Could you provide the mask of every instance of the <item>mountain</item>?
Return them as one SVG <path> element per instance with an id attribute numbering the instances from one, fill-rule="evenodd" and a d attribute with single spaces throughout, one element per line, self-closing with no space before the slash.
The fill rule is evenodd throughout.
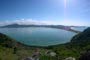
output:
<path id="1" fill-rule="evenodd" d="M 9 24 L 11 25 L 1 26 L 0 28 L 17 28 L 30 27 L 41 27 L 50 28 L 54 28 L 61 29 L 73 32 L 77 33 L 81 32 L 76 30 L 71 29 L 71 26 L 58 25 L 25 25 L 13 24 Z"/>
<path id="2" fill-rule="evenodd" d="M 1 26 L 1 28 L 13 28 L 24 27 L 39 27 L 41 25 L 23 25 L 15 24 L 11 24 L 9 25 Z"/>
<path id="3" fill-rule="evenodd" d="M 8 25 L 2 26 L 2 28 L 6 28 L 9 27 L 7 28 L 19 27 L 49 27 L 58 28 L 62 28 L 66 27 L 69 28 L 69 26 L 57 25 L 23 25 L 15 24 L 12 24 Z"/>

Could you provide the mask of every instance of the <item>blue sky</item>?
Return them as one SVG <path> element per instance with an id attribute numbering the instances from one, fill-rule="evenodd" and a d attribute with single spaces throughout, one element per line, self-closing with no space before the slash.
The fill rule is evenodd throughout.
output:
<path id="1" fill-rule="evenodd" d="M 4 24 L 15 23 L 32 24 L 53 24 L 68 25 L 75 25 L 86 26 L 90 26 L 89 21 L 90 23 L 90 0 L 0 0 L 0 25 Z"/>

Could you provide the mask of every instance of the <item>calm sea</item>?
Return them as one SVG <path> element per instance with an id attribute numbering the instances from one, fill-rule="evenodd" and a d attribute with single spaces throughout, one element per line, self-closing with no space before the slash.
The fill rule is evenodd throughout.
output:
<path id="1" fill-rule="evenodd" d="M 60 44 L 66 43 L 70 41 L 71 39 L 76 33 L 72 32 L 59 29 L 52 28 L 48 28 L 36 27 L 30 27 L 26 28 L 0 28 L 0 32 L 5 34 L 18 41 L 27 45 L 41 46 L 46 46 Z"/>

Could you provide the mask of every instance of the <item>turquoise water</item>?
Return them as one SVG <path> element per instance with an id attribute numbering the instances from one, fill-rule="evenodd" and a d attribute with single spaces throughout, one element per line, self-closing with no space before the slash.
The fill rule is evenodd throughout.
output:
<path id="1" fill-rule="evenodd" d="M 40 27 L 42 28 L 38 27 L 40 28 L 36 27 L 38 28 L 34 27 L 29 27 L 31 28 L 0 28 L 0 32 L 5 34 L 13 38 L 14 39 L 15 39 L 20 42 L 28 45 L 41 46 L 47 46 L 51 45 L 62 44 L 70 41 L 71 39 L 76 33 L 63 30 L 59 29 L 51 28 L 44 28 Z"/>

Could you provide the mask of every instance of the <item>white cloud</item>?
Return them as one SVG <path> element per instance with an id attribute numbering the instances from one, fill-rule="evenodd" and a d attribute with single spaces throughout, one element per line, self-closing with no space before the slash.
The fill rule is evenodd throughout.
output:
<path id="1" fill-rule="evenodd" d="M 10 24 L 15 24 L 16 23 L 22 25 L 28 25 L 32 24 L 41 25 L 68 25 L 71 26 L 69 25 L 80 26 L 85 26 L 83 25 L 88 26 L 90 24 L 87 23 L 86 25 L 86 22 L 77 20 L 64 20 L 58 21 L 44 20 L 40 21 L 40 20 L 26 19 L 19 19 L 15 20 L 8 20 L 0 22 L 0 26 L 2 26 Z"/>
<path id="2" fill-rule="evenodd" d="M 0 26 L 11 24 L 15 24 L 16 22 L 16 24 L 25 25 L 35 24 L 38 25 L 45 25 L 49 24 L 47 25 L 53 24 L 57 24 L 57 23 L 50 21 L 41 21 L 30 19 L 19 19 L 15 20 L 8 20 L 0 22 Z"/>

